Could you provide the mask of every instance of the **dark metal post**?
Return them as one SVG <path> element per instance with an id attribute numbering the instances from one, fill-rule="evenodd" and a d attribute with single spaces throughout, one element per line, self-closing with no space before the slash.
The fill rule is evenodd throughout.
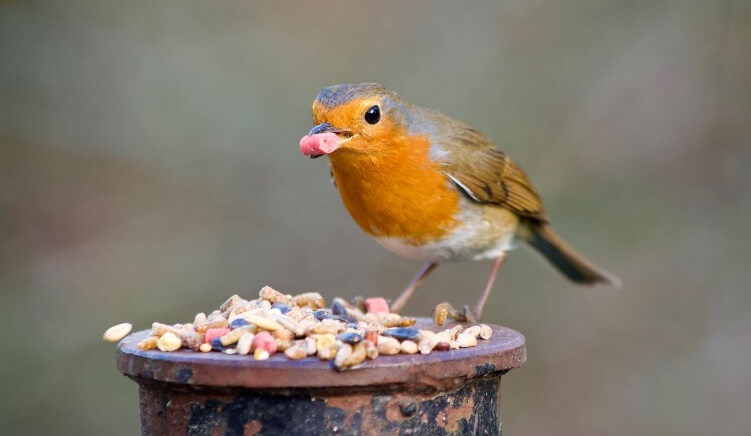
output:
<path id="1" fill-rule="evenodd" d="M 359 368 L 338 372 L 331 368 L 330 364 L 312 357 L 297 361 L 288 360 L 280 354 L 264 361 L 256 361 L 249 357 L 216 353 L 139 351 L 134 344 L 147 335 L 147 331 L 136 333 L 123 340 L 118 347 L 117 364 L 121 371 L 139 384 L 142 434 L 233 435 L 264 434 L 272 435 L 367 434 L 477 434 L 498 435 L 501 431 L 501 376 L 511 369 L 520 367 L 526 359 L 525 339 L 519 332 L 492 324 L 494 335 L 489 341 L 482 341 L 475 347 L 421 355 L 380 356 L 377 360 L 368 360 Z M 420 323 L 427 324 L 429 320 L 421 318 Z"/>

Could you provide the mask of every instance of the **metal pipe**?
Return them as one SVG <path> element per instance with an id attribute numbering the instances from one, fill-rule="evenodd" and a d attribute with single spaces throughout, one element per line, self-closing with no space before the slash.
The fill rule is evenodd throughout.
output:
<path id="1" fill-rule="evenodd" d="M 428 354 L 384 356 L 364 362 L 362 366 L 341 372 L 334 370 L 328 362 L 311 357 L 293 362 L 279 353 L 264 361 L 255 361 L 250 357 L 217 353 L 140 351 L 135 344 L 150 333 L 143 330 L 126 338 L 118 345 L 117 364 L 119 370 L 139 384 L 142 434 L 234 435 L 261 434 L 345 434 L 479 434 L 498 435 L 501 431 L 501 376 L 511 369 L 519 367 L 526 361 L 525 339 L 519 332 L 492 324 L 493 338 L 474 347 Z M 420 319 L 419 324 L 428 325 L 430 320 Z"/>

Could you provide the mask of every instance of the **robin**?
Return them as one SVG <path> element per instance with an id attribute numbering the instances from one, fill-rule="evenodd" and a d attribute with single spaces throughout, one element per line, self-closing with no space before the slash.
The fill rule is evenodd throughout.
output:
<path id="1" fill-rule="evenodd" d="M 392 304 L 391 310 L 398 312 L 425 278 L 442 262 L 493 259 L 493 266 L 484 289 L 472 312 L 466 307 L 460 314 L 447 303 L 439 304 L 438 309 L 457 319 L 475 320 L 479 318 L 507 252 L 520 240 L 537 250 L 568 279 L 582 285 L 602 284 L 619 286 L 618 279 L 590 262 L 572 248 L 550 228 L 540 196 L 521 168 L 481 132 L 440 112 L 408 103 L 391 90 L 377 83 L 332 85 L 321 90 L 313 102 L 312 111 L 314 126 L 300 141 L 301 153 L 313 158 L 328 155 L 333 179 L 348 212 L 360 227 L 384 247 L 400 255 L 425 262 L 424 266 Z"/>

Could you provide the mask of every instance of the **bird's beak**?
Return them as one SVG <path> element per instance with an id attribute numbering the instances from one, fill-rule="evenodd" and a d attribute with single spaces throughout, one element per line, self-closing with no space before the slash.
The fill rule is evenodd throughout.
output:
<path id="1" fill-rule="evenodd" d="M 345 130 L 337 129 L 329 123 L 322 123 L 312 128 L 300 141 L 300 151 L 311 158 L 316 158 L 325 154 L 329 154 L 337 150 L 343 141 L 341 141 L 352 136 L 352 132 Z"/>
<path id="2" fill-rule="evenodd" d="M 331 132 L 335 132 L 336 130 L 332 124 L 328 123 L 322 123 L 315 126 L 310 130 L 308 134 L 309 136 L 317 134 Z"/>

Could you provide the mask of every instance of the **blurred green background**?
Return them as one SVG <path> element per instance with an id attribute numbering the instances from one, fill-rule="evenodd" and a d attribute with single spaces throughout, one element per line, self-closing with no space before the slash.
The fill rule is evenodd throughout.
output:
<path id="1" fill-rule="evenodd" d="M 105 327 L 128 319 L 141 330 L 154 321 L 179 322 L 216 307 L 233 292 L 253 297 L 265 283 L 290 292 L 318 290 L 328 296 L 397 295 L 421 265 L 386 252 L 355 227 L 330 183 L 326 159 L 310 161 L 299 154 L 298 139 L 311 128 L 310 105 L 320 87 L 340 82 L 379 81 L 413 102 L 439 109 L 484 131 L 525 168 L 545 199 L 555 229 L 581 251 L 622 278 L 622 290 L 573 287 L 523 248 L 510 255 L 486 309 L 486 320 L 512 327 L 527 335 L 528 364 L 504 377 L 504 431 L 511 435 L 747 435 L 751 377 L 751 291 L 747 223 L 751 214 L 751 3 L 740 1 L 701 1 L 349 2 L 77 1 L 0 3 L 0 320 L 0 434 L 136 434 L 139 428 L 137 387 L 115 370 L 114 346 L 100 341 Z M 426 316 L 436 302 L 475 303 L 490 267 L 489 262 L 446 265 L 428 279 L 404 312 Z"/>

